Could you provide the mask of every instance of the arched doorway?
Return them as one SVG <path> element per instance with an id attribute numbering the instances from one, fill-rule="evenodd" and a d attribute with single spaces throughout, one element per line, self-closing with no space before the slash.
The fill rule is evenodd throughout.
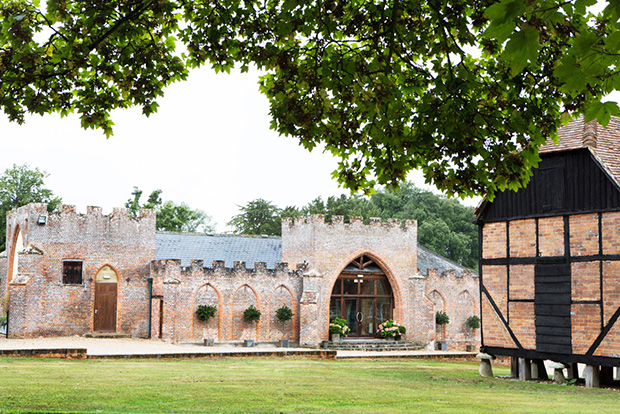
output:
<path id="1" fill-rule="evenodd" d="M 94 326 L 94 331 L 103 332 L 116 332 L 117 310 L 117 292 L 118 278 L 116 273 L 110 266 L 106 265 L 96 274 L 95 293 Z"/>
<path id="2" fill-rule="evenodd" d="M 330 303 L 330 320 L 337 317 L 347 320 L 347 324 L 351 330 L 349 337 L 372 337 L 376 335 L 377 326 L 384 321 L 392 318 L 394 303 L 394 298 L 391 286 L 383 270 L 370 257 L 362 255 L 347 265 L 338 278 L 333 288 Z"/>

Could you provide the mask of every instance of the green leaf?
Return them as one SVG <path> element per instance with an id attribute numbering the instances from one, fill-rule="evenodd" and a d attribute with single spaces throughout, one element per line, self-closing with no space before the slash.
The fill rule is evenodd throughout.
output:
<path id="1" fill-rule="evenodd" d="M 486 9 L 484 15 L 490 20 L 490 24 L 484 33 L 485 37 L 495 39 L 502 44 L 514 31 L 517 23 L 516 18 L 522 14 L 526 10 L 526 6 L 522 0 L 504 0 L 499 3 L 495 3 Z"/>
<path id="2" fill-rule="evenodd" d="M 511 70 L 511 76 L 515 76 L 518 74 L 527 66 L 528 62 L 536 62 L 540 48 L 538 31 L 533 26 L 526 26 L 525 28 L 511 36 L 502 54 L 501 59 L 509 63 Z"/>

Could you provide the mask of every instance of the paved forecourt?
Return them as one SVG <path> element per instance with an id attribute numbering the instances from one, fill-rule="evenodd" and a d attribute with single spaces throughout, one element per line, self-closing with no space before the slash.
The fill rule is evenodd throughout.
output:
<path id="1" fill-rule="evenodd" d="M 333 359 L 338 358 L 378 358 L 382 357 L 403 358 L 446 358 L 475 359 L 476 353 L 462 352 L 421 350 L 411 351 L 351 351 L 294 347 L 284 348 L 269 344 L 259 344 L 253 347 L 243 347 L 236 344 L 218 344 L 209 347 L 199 344 L 178 344 L 149 339 L 121 338 L 88 338 L 77 336 L 59 337 L 20 339 L 12 339 L 0 338 L 0 356 L 66 357 L 71 358 L 177 358 L 255 356 L 301 356 Z"/>

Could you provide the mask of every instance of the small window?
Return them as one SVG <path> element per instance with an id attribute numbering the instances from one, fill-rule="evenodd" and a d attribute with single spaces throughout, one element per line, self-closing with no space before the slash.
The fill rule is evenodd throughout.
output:
<path id="1" fill-rule="evenodd" d="M 82 261 L 63 261 L 63 284 L 82 284 Z"/>

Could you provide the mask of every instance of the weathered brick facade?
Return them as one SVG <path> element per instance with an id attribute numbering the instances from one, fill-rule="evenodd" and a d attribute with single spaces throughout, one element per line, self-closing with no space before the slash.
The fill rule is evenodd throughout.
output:
<path id="1" fill-rule="evenodd" d="M 552 359 L 562 362 L 575 362 L 604 366 L 619 366 L 620 348 L 620 329 L 617 322 L 620 315 L 620 161 L 620 119 L 614 118 L 607 128 L 578 120 L 559 130 L 559 143 L 548 142 L 541 150 L 541 162 L 527 187 L 515 192 L 501 192 L 493 202 L 484 201 L 476 213 L 481 232 L 481 269 L 482 349 L 490 353 L 538 359 Z"/>
<path id="2" fill-rule="evenodd" d="M 45 204 L 31 204 L 20 208 L 9 215 L 7 222 L 7 255 L 9 259 L 8 288 L 10 323 L 10 335 L 23 337 L 32 336 L 67 335 L 82 334 L 93 331 L 95 291 L 95 278 L 100 269 L 107 265 L 115 271 L 118 278 L 116 331 L 144 338 L 147 333 L 148 296 L 147 281 L 150 261 L 154 259 L 155 247 L 153 235 L 155 231 L 155 213 L 145 210 L 139 218 L 130 217 L 125 209 L 115 209 L 112 215 L 104 216 L 98 207 L 89 207 L 87 214 L 77 214 L 72 206 L 61 206 L 59 213 L 48 213 Z M 82 284 L 63 284 L 62 269 L 64 259 L 83 262 Z M 25 249 L 13 252 L 15 245 L 14 240 L 21 231 Z M 14 260 L 18 260 L 17 272 L 11 272 Z"/>
<path id="3" fill-rule="evenodd" d="M 138 337 L 149 337 L 179 342 L 201 342 L 205 337 L 224 343 L 244 340 L 273 341 L 287 339 L 311 347 L 328 338 L 330 301 L 334 285 L 347 265 L 362 255 L 377 264 L 389 282 L 393 298 L 392 318 L 408 328 L 407 338 L 426 341 L 443 340 L 452 350 L 478 345 L 479 335 L 464 325 L 468 317 L 478 314 L 479 303 L 477 274 L 456 265 L 449 269 L 429 269 L 424 276 L 417 268 L 417 223 L 372 219 L 368 226 L 357 217 L 346 223 L 337 215 L 330 224 L 320 216 L 284 220 L 280 263 L 268 269 L 266 263 L 258 262 L 251 268 L 244 262 L 227 263 L 217 260 L 212 263 L 194 260 L 185 265 L 177 258 L 156 258 L 155 213 L 144 210 L 138 218 L 130 217 L 125 209 L 115 209 L 112 215 L 104 216 L 99 208 L 89 206 L 87 214 L 77 214 L 72 206 L 62 206 L 59 213 L 47 213 L 45 204 L 30 204 L 10 213 L 8 224 L 7 258 L 0 262 L 8 271 L 2 279 L 10 300 L 10 337 L 84 334 L 97 331 L 97 284 L 117 281 L 114 331 Z M 63 261 L 82 263 L 82 283 L 68 283 L 63 277 Z M 207 322 L 199 320 L 195 313 L 198 305 L 216 305 L 216 315 Z M 447 312 L 452 321 L 444 330 L 436 331 L 434 314 L 439 309 Z M 251 323 L 243 322 L 242 314 L 251 304 L 261 312 L 260 321 Z M 275 310 L 285 305 L 293 311 L 293 320 L 282 323 L 275 316 Z M 19 261 L 17 271 L 11 272 L 14 256 Z M 21 246 L 16 246 L 19 233 Z"/>

